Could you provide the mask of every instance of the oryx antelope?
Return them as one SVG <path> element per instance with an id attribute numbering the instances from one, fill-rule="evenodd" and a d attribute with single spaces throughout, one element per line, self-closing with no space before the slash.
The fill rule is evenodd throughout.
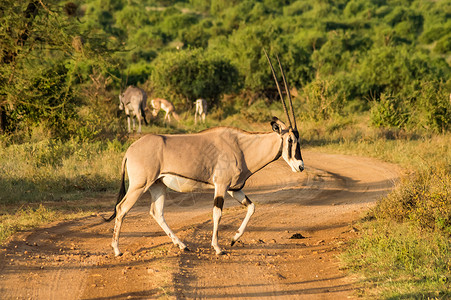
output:
<path id="1" fill-rule="evenodd" d="M 201 99 L 197 99 L 195 103 L 196 108 L 195 115 L 195 124 L 197 124 L 197 118 L 199 115 L 200 120 L 204 123 L 205 123 L 205 121 L 207 110 L 207 103 L 205 99 L 199 98 Z"/>
<path id="2" fill-rule="evenodd" d="M 271 121 L 272 132 L 264 133 L 250 133 L 239 129 L 227 127 L 219 127 L 206 130 L 196 134 L 156 135 L 150 134 L 143 137 L 129 147 L 122 162 L 122 180 L 121 187 L 113 215 L 106 222 L 115 218 L 114 232 L 111 246 L 116 256 L 122 255 L 117 244 L 123 219 L 126 214 L 140 197 L 149 189 L 151 196 L 150 214 L 178 247 L 183 250 L 187 250 L 187 246 L 178 238 L 165 222 L 163 210 L 166 194 L 166 187 L 179 192 L 189 192 L 197 189 L 214 188 L 213 227 L 212 240 L 211 244 L 217 254 L 224 254 L 218 244 L 218 227 L 221 217 L 226 192 L 247 208 L 247 213 L 241 225 L 231 241 L 232 246 L 242 236 L 249 221 L 254 211 L 254 205 L 242 190 L 246 181 L 250 176 L 281 156 L 294 172 L 302 172 L 304 168 L 300 147 L 300 141 L 292 106 L 290 98 L 291 118 L 288 113 L 271 62 L 268 58 L 289 123 L 289 127 L 275 117 Z M 129 178 L 129 186 L 127 192 L 125 188 L 125 170 Z M 289 92 L 280 62 L 279 64 L 289 99 Z"/>
<path id="3" fill-rule="evenodd" d="M 119 110 L 125 110 L 126 116 L 127 116 L 128 130 L 129 134 L 131 131 L 130 117 L 133 123 L 133 130 L 135 130 L 135 121 L 134 117 L 138 118 L 138 132 L 141 132 L 141 120 L 143 119 L 146 125 L 148 125 L 145 116 L 145 112 L 147 104 L 147 95 L 145 91 L 141 89 L 134 86 L 129 86 L 124 92 L 119 95 L 120 102 L 119 106 Z"/>
<path id="4" fill-rule="evenodd" d="M 173 104 L 169 101 L 165 99 L 160 98 L 156 98 L 151 100 L 151 105 L 153 108 L 152 114 L 155 118 L 157 116 L 159 111 L 161 110 L 165 111 L 165 115 L 164 120 L 166 122 L 170 122 L 171 120 L 170 115 L 172 114 L 177 121 L 180 119 L 178 115 L 175 111 L 175 108 Z"/>

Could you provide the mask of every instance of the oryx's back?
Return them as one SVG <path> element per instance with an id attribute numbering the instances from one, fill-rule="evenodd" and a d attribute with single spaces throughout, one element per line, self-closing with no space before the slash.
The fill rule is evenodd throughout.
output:
<path id="1" fill-rule="evenodd" d="M 159 174 L 157 177 L 163 174 L 173 174 L 206 183 L 213 183 L 213 176 L 218 172 L 227 173 L 226 176 L 233 176 L 234 171 L 240 173 L 237 169 L 242 159 L 241 153 L 238 143 L 241 132 L 240 130 L 223 127 L 219 127 L 194 134 L 172 135 L 146 135 L 131 145 L 126 154 L 128 165 L 133 167 L 143 169 L 140 176 L 155 176 L 155 172 Z"/>
<path id="2" fill-rule="evenodd" d="M 135 103 L 145 108 L 147 104 L 147 95 L 145 91 L 137 87 L 133 86 L 129 86 L 124 93 L 124 104 L 126 104 L 130 103 L 135 104 Z"/>

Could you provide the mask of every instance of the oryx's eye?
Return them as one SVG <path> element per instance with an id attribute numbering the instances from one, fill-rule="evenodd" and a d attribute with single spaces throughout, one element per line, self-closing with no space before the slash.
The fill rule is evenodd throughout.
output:
<path id="1" fill-rule="evenodd" d="M 293 141 L 291 137 L 288 138 L 288 143 L 292 143 Z"/>

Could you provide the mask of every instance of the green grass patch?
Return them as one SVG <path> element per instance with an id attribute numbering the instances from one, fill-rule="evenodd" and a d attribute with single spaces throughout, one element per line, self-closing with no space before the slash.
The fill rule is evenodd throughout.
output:
<path id="1" fill-rule="evenodd" d="M 27 206 L 26 208 L 22 207 L 14 210 L 14 212 L 4 213 L 0 217 L 0 245 L 8 238 L 16 232 L 31 229 L 54 221 L 67 220 L 77 218 L 91 214 L 93 211 L 86 210 L 84 211 L 80 210 L 72 211 L 50 208 L 41 204 L 37 207 Z"/>
<path id="2" fill-rule="evenodd" d="M 363 230 L 360 238 L 353 241 L 348 250 L 342 257 L 348 268 L 363 276 L 362 283 L 364 290 L 364 296 L 387 299 L 448 299 L 451 295 L 450 290 L 451 246 L 448 237 L 439 232 L 418 228 L 415 223 L 409 222 L 400 223 L 389 220 L 373 220 L 361 224 Z"/>
<path id="3" fill-rule="evenodd" d="M 363 296 L 381 299 L 447 299 L 451 297 L 451 214 L 451 137 L 450 133 L 438 134 L 381 128 L 371 128 L 363 125 L 368 119 L 368 114 L 351 118 L 337 118 L 320 123 L 306 122 L 303 125 L 305 144 L 318 151 L 366 156 L 397 164 L 404 168 L 401 180 L 390 194 L 379 200 L 375 208 L 370 211 L 360 225 L 360 237 L 354 240 L 342 256 L 343 264 L 352 272 L 356 273 L 361 280 Z M 308 157 L 304 157 L 308 165 Z"/>
<path id="4" fill-rule="evenodd" d="M 37 142 L 27 142 L 19 144 L 5 145 L 0 148 L 0 163 L 2 170 L 0 177 L 0 205 L 5 205 L 47 201 L 60 201 L 80 198 L 93 193 L 111 192 L 117 188 L 120 169 L 123 153 L 128 145 L 117 141 L 81 143 L 75 140 L 71 140 L 64 142 L 48 139 Z"/>
<path id="5" fill-rule="evenodd" d="M 404 168 L 403 177 L 394 191 L 380 201 L 360 225 L 360 237 L 353 241 L 342 257 L 346 267 L 360 275 L 364 296 L 389 299 L 410 298 L 449 298 L 450 283 L 451 187 L 451 137 L 449 133 L 440 134 L 392 129 L 368 127 L 370 115 L 366 114 L 337 117 L 319 122 L 305 120 L 300 117 L 298 124 L 304 147 L 323 152 L 348 154 L 372 157 L 397 164 Z M 110 208 L 115 197 L 99 200 L 103 196 L 117 193 L 121 161 L 128 146 L 142 135 L 132 134 L 123 142 L 116 139 L 100 141 L 82 142 L 74 139 L 63 142 L 45 137 L 39 138 L 35 136 L 19 143 L 4 142 L 0 150 L 0 163 L 3 171 L 0 175 L 0 242 L 16 232 L 53 221 L 79 217 L 104 209 L 107 201 Z M 192 133 L 216 126 L 232 126 L 251 131 L 271 131 L 268 118 L 273 115 L 283 117 L 281 105 L 273 104 L 265 111 L 261 99 L 248 107 L 238 103 L 229 107 L 225 106 L 211 111 L 205 124 L 195 124 L 191 113 L 181 113 L 181 123 L 164 124 L 161 119 L 153 120 L 150 126 L 143 126 L 144 133 Z M 309 157 L 304 157 L 307 166 Z"/>

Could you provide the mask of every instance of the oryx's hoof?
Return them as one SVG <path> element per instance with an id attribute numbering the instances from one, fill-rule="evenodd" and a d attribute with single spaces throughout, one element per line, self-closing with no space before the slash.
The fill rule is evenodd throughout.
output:
<path id="1" fill-rule="evenodd" d="M 182 248 L 184 249 L 180 249 L 185 252 L 190 252 L 191 250 L 187 247 Z"/>
<path id="2" fill-rule="evenodd" d="M 233 246 L 236 242 L 236 241 L 232 239 L 231 242 L 231 246 Z"/>
<path id="3" fill-rule="evenodd" d="M 225 255 L 226 253 L 226 251 L 222 250 L 218 252 L 216 252 L 216 255 L 220 256 L 221 255 Z"/>
<path id="4" fill-rule="evenodd" d="M 123 253 L 121 252 L 117 253 L 115 253 L 115 257 L 119 257 L 123 255 Z"/>

